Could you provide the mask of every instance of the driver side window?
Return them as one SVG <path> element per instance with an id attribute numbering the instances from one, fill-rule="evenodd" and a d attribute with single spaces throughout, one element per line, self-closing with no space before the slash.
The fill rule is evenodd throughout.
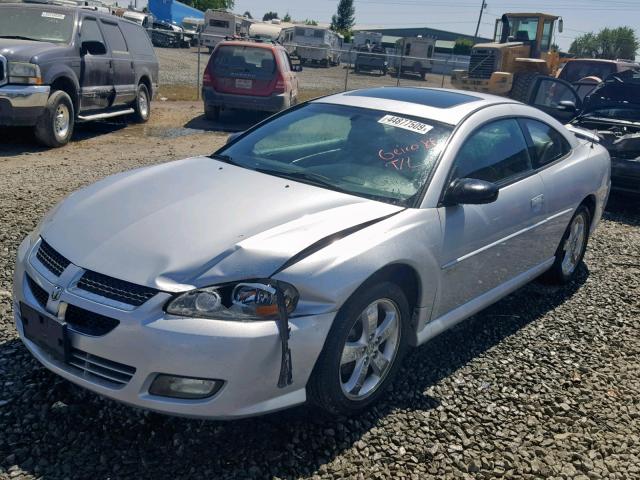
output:
<path id="1" fill-rule="evenodd" d="M 452 180 L 460 178 L 470 178 L 488 181 L 494 183 L 503 183 L 522 175 L 532 169 L 526 141 L 518 122 L 514 119 L 505 119 L 489 123 L 481 127 L 469 136 L 458 153 L 454 166 Z"/>
<path id="2" fill-rule="evenodd" d="M 92 18 L 87 18 L 85 17 L 82 22 L 82 28 L 81 26 L 80 36 L 81 42 L 85 42 L 92 41 L 98 42 L 105 43 L 96 19 Z"/>

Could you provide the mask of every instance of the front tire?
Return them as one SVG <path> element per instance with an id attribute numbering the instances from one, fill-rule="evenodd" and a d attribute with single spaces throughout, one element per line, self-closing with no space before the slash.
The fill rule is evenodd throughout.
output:
<path id="1" fill-rule="evenodd" d="M 42 145 L 55 148 L 65 146 L 70 140 L 73 133 L 75 122 L 75 113 L 72 101 L 69 95 L 65 91 L 57 90 L 50 95 L 43 113 L 36 125 L 34 130 L 36 138 Z"/>
<path id="2" fill-rule="evenodd" d="M 407 338 L 409 337 L 410 309 L 406 296 L 400 287 L 393 283 L 387 281 L 362 287 L 345 303 L 337 315 L 316 365 L 308 386 L 309 399 L 329 413 L 337 415 L 352 415 L 359 412 L 377 400 L 392 381 L 396 374 L 407 348 Z"/>
<path id="3" fill-rule="evenodd" d="M 552 267 L 542 276 L 542 280 L 548 283 L 561 285 L 570 282 L 575 276 L 579 265 L 583 259 L 587 247 L 591 222 L 591 214 L 588 208 L 581 204 L 572 218 L 564 234 L 555 254 L 555 261 Z"/>
<path id="4" fill-rule="evenodd" d="M 151 104 L 150 95 L 147 86 L 141 82 L 138 86 L 136 95 L 136 99 L 133 107 L 135 111 L 133 117 L 135 122 L 140 123 L 144 123 L 148 121 L 150 117 L 151 111 Z"/>

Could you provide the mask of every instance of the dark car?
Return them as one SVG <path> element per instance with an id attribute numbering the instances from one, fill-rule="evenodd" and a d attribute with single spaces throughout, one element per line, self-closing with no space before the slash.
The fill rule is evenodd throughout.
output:
<path id="1" fill-rule="evenodd" d="M 610 153 L 612 164 L 611 178 L 612 182 L 612 190 L 629 194 L 640 195 L 640 72 L 630 70 L 612 75 L 586 97 L 580 113 L 570 124 L 596 132 L 602 144 Z"/>
<path id="2" fill-rule="evenodd" d="M 277 112 L 296 104 L 298 100 L 298 81 L 296 73 L 302 69 L 300 65 L 293 65 L 286 49 L 282 45 L 253 41 L 222 41 L 216 45 L 203 75 L 202 95 L 206 118 L 216 120 L 219 116 L 221 108 L 244 109 L 268 112 Z"/>
<path id="3" fill-rule="evenodd" d="M 86 9 L 46 4 L 9 4 L 0 4 L 0 126 L 33 126 L 36 137 L 45 146 L 58 147 L 70 141 L 76 121 L 87 121 L 131 114 L 137 122 L 146 122 L 150 115 L 151 99 L 158 83 L 158 62 L 148 36 L 141 26 L 121 18 Z"/>
<path id="4" fill-rule="evenodd" d="M 570 59 L 557 75 L 559 79 L 567 81 L 573 85 L 579 97 L 583 99 L 600 83 L 611 75 L 629 70 L 636 70 L 640 69 L 640 65 L 636 62 L 624 60 L 614 60 L 585 58 L 583 59 Z"/>
<path id="5" fill-rule="evenodd" d="M 386 75 L 388 71 L 388 64 L 385 51 L 380 47 L 375 47 L 370 50 L 366 46 L 358 51 L 354 65 L 354 70 L 356 73 L 378 71 L 381 75 Z"/>

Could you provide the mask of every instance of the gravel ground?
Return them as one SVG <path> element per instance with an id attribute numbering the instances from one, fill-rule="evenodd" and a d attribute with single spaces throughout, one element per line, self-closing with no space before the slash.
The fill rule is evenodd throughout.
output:
<path id="1" fill-rule="evenodd" d="M 308 406 L 263 417 L 225 423 L 172 418 L 140 411 L 99 397 L 54 376 L 36 362 L 18 340 L 12 318 L 11 279 L 16 248 L 46 210 L 72 190 L 113 172 L 211 151 L 226 137 L 197 128 L 198 103 L 165 102 L 154 105 L 153 121 L 145 127 L 102 123 L 80 129 L 75 142 L 62 149 L 47 151 L 32 147 L 22 132 L 0 132 L 0 374 L 0 478 L 196 478 L 530 478 L 621 479 L 640 478 L 640 211 L 637 200 L 614 199 L 592 241 L 577 281 L 560 289 L 531 284 L 411 353 L 383 402 L 356 419 L 325 419 Z"/>
<path id="2" fill-rule="evenodd" d="M 160 85 L 193 85 L 195 91 L 197 83 L 196 73 L 198 69 L 197 62 L 198 56 L 196 48 L 187 49 L 155 48 L 160 64 Z M 301 91 L 308 90 L 324 92 L 337 92 L 345 89 L 345 79 L 348 70 L 343 66 L 327 68 L 318 68 L 311 66 L 305 66 L 302 72 L 298 73 Z M 384 76 L 366 73 L 355 74 L 351 68 L 348 73 L 347 84 L 348 89 L 382 86 L 396 85 L 397 79 L 390 75 Z M 429 74 L 425 82 L 409 75 L 403 76 L 400 80 L 400 85 L 413 86 L 450 87 L 450 77 Z M 202 50 L 200 57 L 200 79 L 209 57 L 207 50 Z"/>

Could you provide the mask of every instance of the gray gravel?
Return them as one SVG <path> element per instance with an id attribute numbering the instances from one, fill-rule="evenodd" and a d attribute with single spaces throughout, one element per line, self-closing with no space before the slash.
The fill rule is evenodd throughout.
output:
<path id="1" fill-rule="evenodd" d="M 71 190 L 115 171 L 184 156 L 198 147 L 185 138 L 181 147 L 135 148 L 126 128 L 49 153 L 26 147 L 18 156 L 4 156 L 0 145 L 0 379 L 0 478 L 272 478 L 526 478 L 625 479 L 640 478 L 640 211 L 638 200 L 616 200 L 590 243 L 585 265 L 574 283 L 560 289 L 531 284 L 410 354 L 386 399 L 357 419 L 325 419 L 308 406 L 260 418 L 224 423 L 172 418 L 135 410 L 80 389 L 43 369 L 27 352 L 16 336 L 11 309 L 11 278 L 16 246 L 51 205 Z M 82 160 L 82 152 L 92 152 L 91 162 Z"/>
<path id="2" fill-rule="evenodd" d="M 395 86 L 398 79 L 390 75 L 382 76 L 376 73 L 363 73 L 355 74 L 351 68 L 347 74 L 345 65 L 335 67 L 326 68 L 307 66 L 298 75 L 301 90 L 309 90 L 323 92 L 338 92 L 344 90 L 346 77 L 348 89 L 364 88 L 380 86 Z M 154 48 L 160 63 L 159 85 L 193 85 L 195 91 L 197 83 L 198 59 L 197 48 L 185 49 L 163 48 Z M 400 84 L 406 86 L 450 87 L 450 76 L 428 74 L 425 82 L 414 76 L 408 75 L 401 77 Z M 203 49 L 200 55 L 200 79 L 209 57 L 208 51 Z"/>

